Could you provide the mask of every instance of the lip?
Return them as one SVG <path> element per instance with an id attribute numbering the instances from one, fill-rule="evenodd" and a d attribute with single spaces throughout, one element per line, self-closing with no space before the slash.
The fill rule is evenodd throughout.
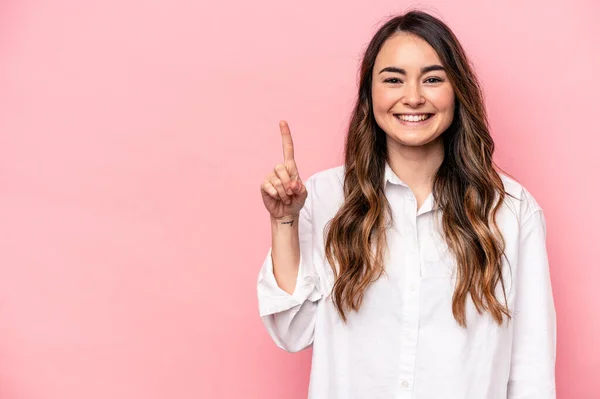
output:
<path id="1" fill-rule="evenodd" d="M 393 115 L 396 120 L 400 123 L 406 126 L 420 126 L 428 124 L 433 118 L 436 115 L 432 113 L 403 113 L 401 114 L 395 114 Z M 423 114 L 427 114 L 431 115 L 430 117 L 422 121 L 407 121 L 403 120 L 398 117 L 400 115 L 421 115 Z"/>

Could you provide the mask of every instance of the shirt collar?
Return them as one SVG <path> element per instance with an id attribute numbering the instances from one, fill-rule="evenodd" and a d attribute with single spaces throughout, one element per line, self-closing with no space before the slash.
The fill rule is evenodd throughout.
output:
<path id="1" fill-rule="evenodd" d="M 388 182 L 392 184 L 399 185 L 403 186 L 410 190 L 407 184 L 401 180 L 391 168 L 387 161 L 385 163 L 385 175 L 384 173 L 386 183 Z M 433 199 L 433 194 L 431 193 L 419 209 L 418 214 L 421 214 L 429 211 L 438 209 L 437 205 Z"/>
<path id="2" fill-rule="evenodd" d="M 398 185 L 402 185 L 408 187 L 395 173 L 391 168 L 387 161 L 385 163 L 385 181 L 394 184 Z"/>

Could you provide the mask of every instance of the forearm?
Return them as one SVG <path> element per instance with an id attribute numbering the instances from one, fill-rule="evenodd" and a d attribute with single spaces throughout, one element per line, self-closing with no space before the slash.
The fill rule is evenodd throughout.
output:
<path id="1" fill-rule="evenodd" d="M 280 288 L 290 294 L 293 294 L 296 284 L 300 260 L 300 251 L 298 227 L 298 223 L 299 215 L 278 219 L 271 218 L 272 244 L 272 250 L 273 272 L 277 283 Z"/>

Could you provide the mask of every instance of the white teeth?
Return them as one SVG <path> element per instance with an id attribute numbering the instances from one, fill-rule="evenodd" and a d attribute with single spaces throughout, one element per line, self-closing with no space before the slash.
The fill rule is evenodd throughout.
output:
<path id="1" fill-rule="evenodd" d="M 398 118 L 402 120 L 407 121 L 415 122 L 424 120 L 428 118 L 429 118 L 430 115 L 428 114 L 423 114 L 421 115 L 398 115 Z"/>

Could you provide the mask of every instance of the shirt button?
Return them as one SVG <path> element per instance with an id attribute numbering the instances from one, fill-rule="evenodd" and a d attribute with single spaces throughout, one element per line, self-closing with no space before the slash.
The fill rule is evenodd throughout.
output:
<path id="1" fill-rule="evenodd" d="M 402 387 L 404 388 L 408 388 L 409 384 L 409 382 L 405 380 L 403 381 L 402 382 Z"/>
<path id="2" fill-rule="evenodd" d="M 415 284 L 411 284 L 410 286 L 410 290 L 413 291 L 415 291 L 416 287 Z"/>

